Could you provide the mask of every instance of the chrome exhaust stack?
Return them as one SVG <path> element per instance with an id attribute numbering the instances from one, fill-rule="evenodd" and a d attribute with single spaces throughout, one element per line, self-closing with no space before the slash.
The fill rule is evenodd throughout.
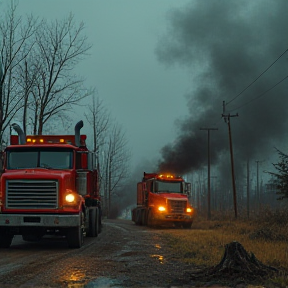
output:
<path id="1" fill-rule="evenodd" d="M 81 129 L 84 125 L 82 120 L 78 122 L 75 126 L 75 145 L 78 147 L 80 147 L 81 143 L 80 142 L 80 131 Z"/>

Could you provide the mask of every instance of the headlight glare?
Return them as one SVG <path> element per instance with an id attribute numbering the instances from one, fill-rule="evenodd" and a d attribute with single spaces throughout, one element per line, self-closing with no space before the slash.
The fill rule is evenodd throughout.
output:
<path id="1" fill-rule="evenodd" d="M 75 201 L 75 195 L 71 193 L 69 195 L 68 193 L 65 197 L 66 202 L 71 203 Z"/>
<path id="2" fill-rule="evenodd" d="M 161 213 L 162 212 L 166 210 L 167 209 L 163 206 L 159 206 L 158 209 Z"/>
<path id="3" fill-rule="evenodd" d="M 191 213 L 192 212 L 192 208 L 189 208 L 189 206 L 186 210 L 187 213 Z"/>

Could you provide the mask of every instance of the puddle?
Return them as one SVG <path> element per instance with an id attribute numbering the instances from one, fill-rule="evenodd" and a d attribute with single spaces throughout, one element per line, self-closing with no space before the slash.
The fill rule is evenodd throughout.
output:
<path id="1" fill-rule="evenodd" d="M 82 287 L 85 288 L 108 288 L 110 287 L 119 288 L 123 287 L 118 281 L 114 279 L 110 279 L 105 277 L 99 277 L 98 279 L 94 280 L 95 281 L 89 283 Z"/>
<path id="2" fill-rule="evenodd" d="M 164 264 L 164 256 L 155 254 L 151 255 L 149 255 L 153 258 L 155 258 L 162 264 Z"/>
<path id="3" fill-rule="evenodd" d="M 87 284 L 76 283 L 72 283 L 68 284 L 67 288 L 108 288 L 112 287 L 115 288 L 119 288 L 123 287 L 117 280 L 104 277 L 99 277 L 99 278 Z"/>

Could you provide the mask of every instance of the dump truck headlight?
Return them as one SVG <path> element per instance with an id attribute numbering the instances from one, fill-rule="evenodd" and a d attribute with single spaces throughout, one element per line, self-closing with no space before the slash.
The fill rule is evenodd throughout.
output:
<path id="1" fill-rule="evenodd" d="M 158 211 L 162 212 L 166 210 L 167 209 L 163 206 L 159 206 L 158 209 Z"/>
<path id="2" fill-rule="evenodd" d="M 193 209 L 188 207 L 186 210 L 187 213 L 191 213 L 193 210 Z"/>
<path id="3" fill-rule="evenodd" d="M 73 203 L 75 200 L 75 195 L 71 193 L 70 193 L 66 195 L 65 198 L 66 202 L 71 203 Z"/>

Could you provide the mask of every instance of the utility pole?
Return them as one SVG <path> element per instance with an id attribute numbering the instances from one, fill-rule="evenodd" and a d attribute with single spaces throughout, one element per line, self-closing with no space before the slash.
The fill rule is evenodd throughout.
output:
<path id="1" fill-rule="evenodd" d="M 256 186 L 257 184 L 256 189 L 256 197 L 258 206 L 259 208 L 259 160 L 257 160 L 256 163 L 257 170 L 256 171 L 257 174 L 256 179 Z"/>
<path id="2" fill-rule="evenodd" d="M 262 162 L 265 160 L 259 161 L 261 160 L 257 160 L 255 161 L 257 165 L 257 167 L 256 165 L 257 169 L 256 173 L 257 171 L 256 182 L 257 180 L 256 185 L 257 185 L 256 188 L 256 198 L 258 206 L 259 211 L 260 209 L 260 196 L 259 181 L 259 162 L 261 165 L 261 161 Z"/>
<path id="3" fill-rule="evenodd" d="M 211 195 L 215 197 L 211 197 L 213 198 L 211 199 L 214 207 L 214 209 L 218 211 L 218 204 L 216 196 L 218 194 L 214 192 L 216 192 L 215 185 L 215 181 L 213 181 L 212 184 L 212 189 L 213 187 L 212 191 L 215 193 Z M 213 179 L 217 179 L 219 177 L 215 176 L 212 176 L 209 178 Z"/>
<path id="4" fill-rule="evenodd" d="M 250 178 L 249 163 L 249 158 L 247 161 L 247 216 L 249 220 L 250 214 Z"/>
<path id="5" fill-rule="evenodd" d="M 208 181 L 208 195 L 207 199 L 208 203 L 208 220 L 212 219 L 211 218 L 211 196 L 210 179 L 210 131 L 213 130 L 218 130 L 218 128 L 200 128 L 200 130 L 207 130 L 208 132 L 208 179 L 207 177 Z"/>
<path id="6" fill-rule="evenodd" d="M 237 198 L 235 181 L 234 164 L 233 154 L 232 139 L 231 131 L 230 118 L 233 117 L 237 117 L 238 115 L 238 113 L 234 115 L 230 115 L 230 113 L 226 114 L 225 113 L 225 101 L 223 101 L 223 112 L 222 117 L 224 117 L 224 120 L 228 125 L 229 138 L 230 152 L 231 163 L 232 179 L 233 191 L 234 207 L 235 219 L 237 219 Z"/>

